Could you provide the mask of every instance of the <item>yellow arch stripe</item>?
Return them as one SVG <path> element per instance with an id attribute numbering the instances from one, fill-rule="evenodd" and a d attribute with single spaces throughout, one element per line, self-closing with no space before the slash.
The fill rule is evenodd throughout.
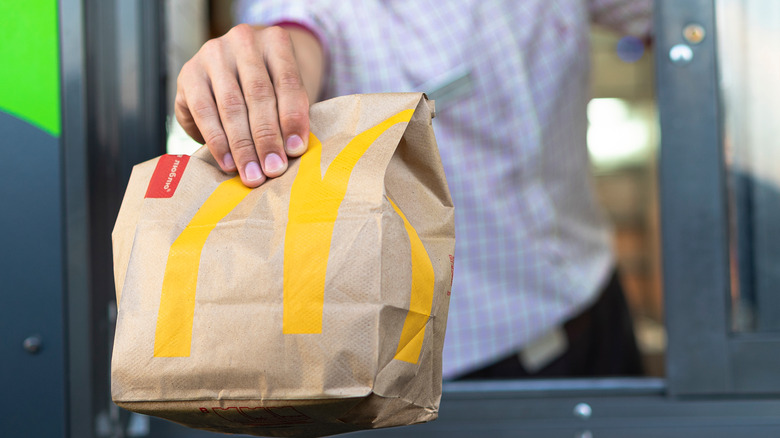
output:
<path id="1" fill-rule="evenodd" d="M 398 347 L 394 358 L 403 361 L 411 363 L 417 363 L 423 345 L 425 328 L 430 316 L 433 302 L 435 281 L 435 273 L 429 256 L 420 238 L 416 231 L 396 204 L 388 196 L 388 200 L 396 212 L 403 220 L 410 241 L 412 268 L 411 296 L 409 309 L 402 330 Z"/>
<path id="2" fill-rule="evenodd" d="M 328 168 L 324 177 L 320 177 L 321 144 L 314 134 L 310 135 L 309 151 L 301 158 L 301 164 L 293 184 L 285 240 L 284 267 L 284 314 L 283 327 L 284 333 L 321 333 L 325 275 L 333 228 L 340 204 L 344 197 L 352 170 L 371 144 L 392 125 L 410 121 L 413 110 L 405 110 L 356 136 L 339 154 Z M 171 246 L 166 266 L 155 335 L 154 357 L 186 357 L 190 354 L 197 282 L 201 252 L 209 235 L 216 225 L 252 191 L 242 184 L 238 176 L 219 185 L 204 203 L 184 230 Z"/>
<path id="3" fill-rule="evenodd" d="M 155 336 L 154 357 L 188 357 L 190 354 L 195 304 L 195 298 L 201 253 L 206 240 L 218 222 L 228 214 L 252 191 L 244 185 L 238 176 L 220 184 L 206 200 L 183 231 L 171 245 L 165 270 Z"/>
<path id="4" fill-rule="evenodd" d="M 327 168 L 324 177 L 321 176 L 321 159 L 322 145 L 314 135 L 310 134 L 308 151 L 301 157 L 299 170 L 292 185 L 284 248 L 283 334 L 306 334 L 321 333 L 326 271 L 333 231 L 339 208 L 345 196 L 352 170 L 374 141 L 389 128 L 395 124 L 409 122 L 414 110 L 402 111 L 359 134 L 350 141 Z"/>

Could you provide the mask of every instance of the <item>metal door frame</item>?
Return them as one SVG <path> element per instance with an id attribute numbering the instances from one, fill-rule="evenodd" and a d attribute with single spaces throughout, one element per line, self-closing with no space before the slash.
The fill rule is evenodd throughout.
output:
<path id="1" fill-rule="evenodd" d="M 657 9 L 657 85 L 662 137 L 660 168 L 660 188 L 665 306 L 668 337 L 667 385 L 672 395 L 780 395 L 780 336 L 767 333 L 731 333 L 729 316 L 731 284 L 729 253 L 730 247 L 727 174 L 724 156 L 718 61 L 714 0 L 660 0 Z M 693 23 L 701 25 L 706 31 L 704 40 L 695 45 L 685 41 L 682 29 Z M 683 44 L 691 50 L 691 61 L 670 62 L 669 52 L 676 44 Z"/>

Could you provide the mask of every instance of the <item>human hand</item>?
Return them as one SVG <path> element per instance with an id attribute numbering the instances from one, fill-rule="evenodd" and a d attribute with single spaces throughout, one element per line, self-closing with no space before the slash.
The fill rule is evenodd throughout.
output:
<path id="1" fill-rule="evenodd" d="M 175 114 L 182 127 L 196 141 L 206 144 L 224 172 L 238 171 L 244 184 L 250 187 L 257 187 L 270 178 L 283 174 L 287 168 L 288 158 L 303 155 L 308 145 L 309 121 L 309 102 L 317 96 L 322 73 L 322 49 L 315 37 L 304 30 L 275 27 L 261 28 L 241 23 L 223 36 L 206 42 L 196 55 L 184 65 L 177 79 L 177 93 L 175 101 Z"/>

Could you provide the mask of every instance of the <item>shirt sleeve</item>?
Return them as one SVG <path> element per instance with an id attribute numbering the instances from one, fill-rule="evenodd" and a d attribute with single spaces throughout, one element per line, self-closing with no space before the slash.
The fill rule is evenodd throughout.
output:
<path id="1" fill-rule="evenodd" d="M 254 25 L 286 25 L 300 27 L 312 33 L 318 40 L 322 46 L 325 59 L 328 60 L 329 46 L 327 32 L 328 26 L 323 20 L 323 15 L 318 12 L 318 8 L 312 2 L 289 0 L 238 0 L 234 5 L 234 23 L 246 23 Z"/>
<path id="2" fill-rule="evenodd" d="M 653 4 L 653 0 L 587 0 L 591 21 L 595 23 L 606 27 L 625 35 L 629 35 L 641 38 L 650 38 L 652 35 L 652 26 Z"/>

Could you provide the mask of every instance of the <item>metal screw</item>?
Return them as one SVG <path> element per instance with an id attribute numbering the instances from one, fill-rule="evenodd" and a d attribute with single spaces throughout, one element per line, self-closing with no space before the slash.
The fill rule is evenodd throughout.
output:
<path id="1" fill-rule="evenodd" d="M 670 59 L 674 64 L 679 65 L 683 65 L 687 64 L 691 61 L 693 57 L 693 52 L 689 45 L 683 44 L 677 44 L 670 49 L 669 55 Z"/>
<path id="2" fill-rule="evenodd" d="M 28 353 L 33 354 L 37 354 L 40 350 L 42 346 L 42 341 L 41 337 L 37 335 L 34 335 L 27 338 L 23 341 L 23 347 Z"/>
<path id="3" fill-rule="evenodd" d="M 583 419 L 587 419 L 591 417 L 592 413 L 592 409 L 590 405 L 586 403 L 579 403 L 574 407 L 573 412 L 574 416 Z"/>
<path id="4" fill-rule="evenodd" d="M 693 23 L 686 26 L 683 30 L 683 35 L 686 40 L 687 41 L 692 44 L 697 44 L 701 42 L 704 38 L 706 34 L 705 29 L 701 25 Z"/>

